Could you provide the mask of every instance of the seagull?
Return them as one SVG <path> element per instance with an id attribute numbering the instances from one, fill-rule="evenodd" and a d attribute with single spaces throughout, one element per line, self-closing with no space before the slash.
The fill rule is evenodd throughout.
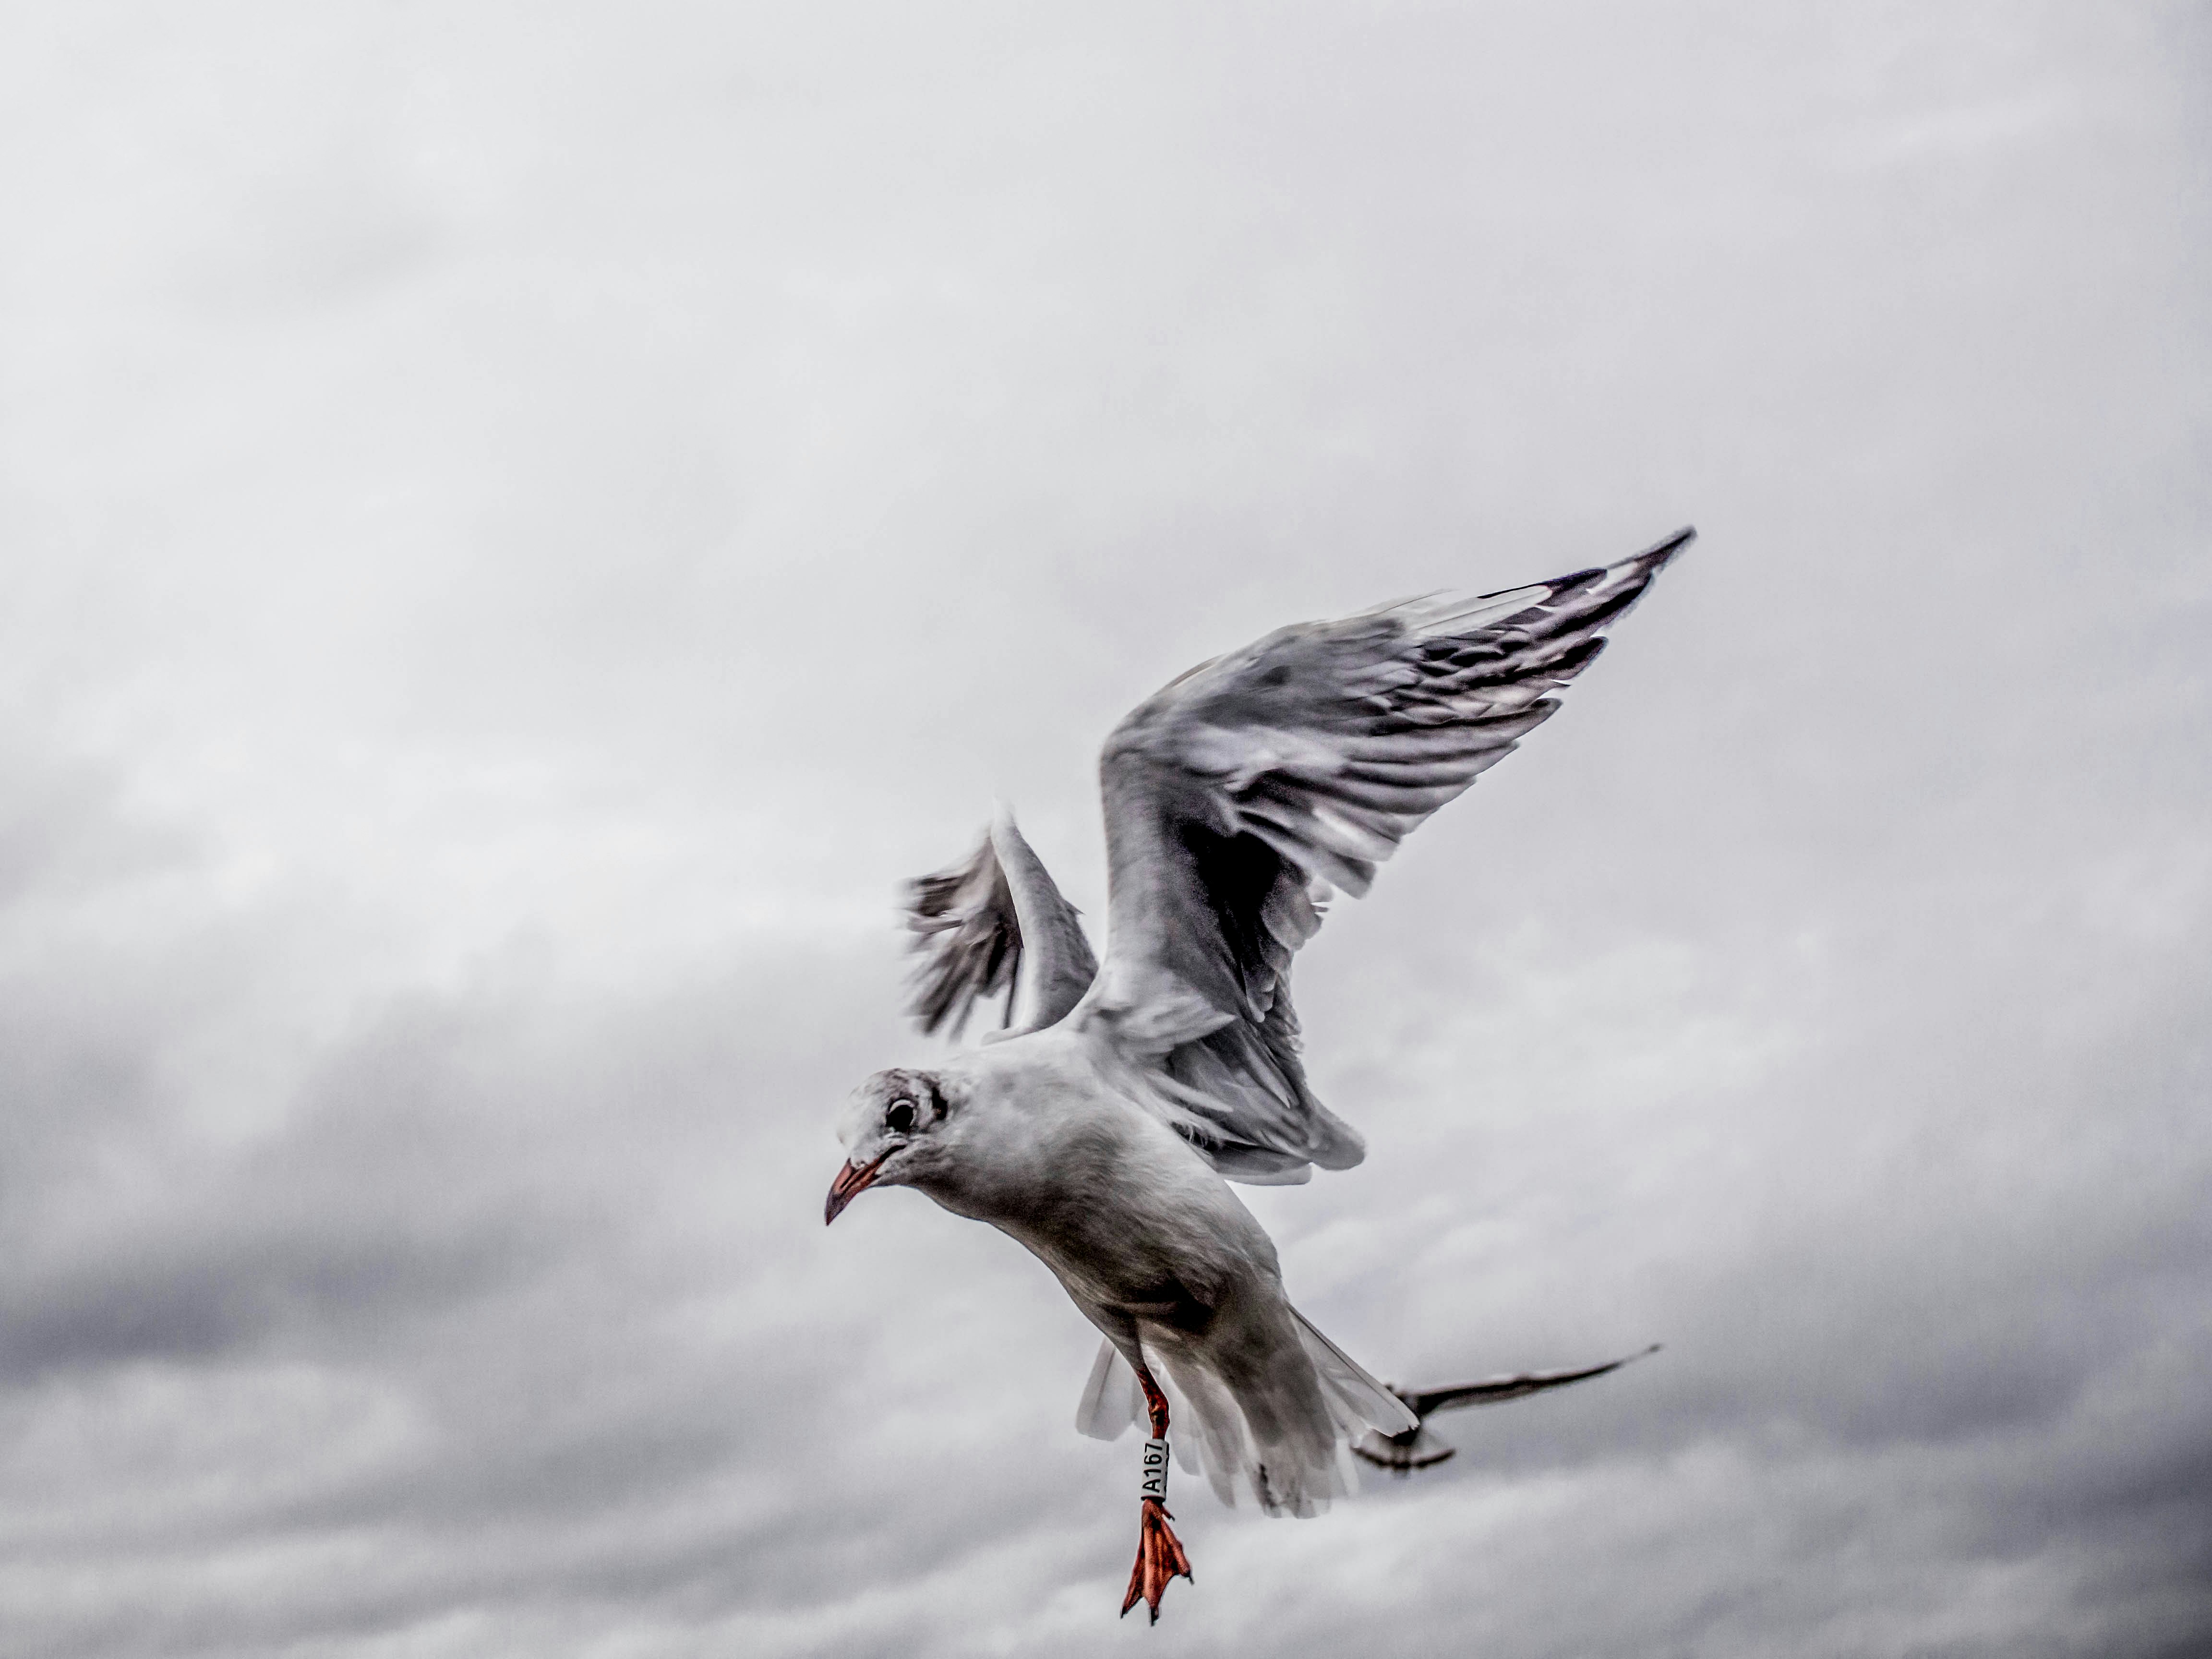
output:
<path id="1" fill-rule="evenodd" d="M 1656 1343 L 1639 1352 L 1599 1365 L 1582 1369 L 1498 1376 L 1475 1382 L 1422 1389 L 1391 1390 L 1417 1420 L 1414 1429 L 1389 1435 L 1372 1430 L 1354 1442 L 1351 1449 L 1360 1458 L 1401 1478 L 1455 1456 L 1456 1448 L 1444 1443 L 1427 1431 L 1425 1420 L 1437 1412 L 1467 1407 L 1498 1404 L 1605 1375 L 1660 1350 Z"/>
<path id="2" fill-rule="evenodd" d="M 825 1223 L 872 1187 L 912 1186 L 948 1211 L 994 1225 L 1039 1257 L 1103 1339 L 1078 1425 L 1108 1437 L 1143 1416 L 1139 1546 L 1121 1613 L 1145 1601 L 1153 1623 L 1171 1578 L 1193 1577 L 1166 1504 L 1171 1419 L 1195 1427 L 1194 1462 L 1225 1502 L 1247 1491 L 1267 1515 L 1313 1516 L 1348 1490 L 1353 1440 L 1417 1433 L 1419 1416 L 1304 1318 L 1286 1297 L 1275 1246 L 1228 1183 L 1291 1184 L 1359 1163 L 1364 1141 L 1309 1088 L 1287 975 L 1334 892 L 1363 895 L 1398 842 L 1556 711 L 1555 692 L 1590 665 L 1615 623 L 1694 534 L 1686 529 L 1622 562 L 1496 593 L 1404 600 L 1335 620 L 1292 625 L 1185 672 L 1133 710 L 1108 737 L 1099 761 L 1109 869 L 1106 953 L 1095 958 L 1078 917 L 1002 806 L 969 860 L 911 884 L 908 916 L 921 957 L 909 1008 L 925 1034 L 960 1033 L 979 1003 L 1005 994 L 1001 1030 L 935 1066 L 881 1070 L 855 1090 L 836 1122 L 846 1159 L 828 1191 Z"/>

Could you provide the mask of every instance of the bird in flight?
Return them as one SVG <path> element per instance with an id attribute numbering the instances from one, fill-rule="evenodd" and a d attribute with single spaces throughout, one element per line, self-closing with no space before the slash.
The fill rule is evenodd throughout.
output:
<path id="1" fill-rule="evenodd" d="M 1638 1353 L 1602 1364 L 1578 1369 L 1498 1376 L 1474 1382 L 1414 1389 L 1390 1389 L 1417 1421 L 1413 1429 L 1389 1435 L 1371 1430 L 1352 1444 L 1352 1450 L 1363 1460 L 1401 1477 L 1443 1462 L 1455 1455 L 1455 1449 L 1428 1432 L 1425 1420 L 1437 1412 L 1474 1406 L 1494 1405 L 1601 1376 L 1660 1350 L 1656 1343 Z"/>
<path id="2" fill-rule="evenodd" d="M 1405 601 L 1337 620 L 1293 625 L 1183 673 L 1127 716 L 1106 739 L 1100 764 L 1109 869 L 1106 954 L 1095 959 L 1077 916 L 1003 808 L 967 861 L 912 884 L 908 918 L 922 954 L 911 1008 L 925 1033 L 962 1029 L 979 1001 L 1005 994 L 1005 1029 L 935 1066 L 881 1071 L 854 1091 L 836 1126 L 848 1159 L 829 1188 L 826 1222 L 871 1187 L 913 1186 L 952 1212 L 995 1225 L 1042 1260 L 1104 1340 L 1078 1425 L 1109 1438 L 1140 1414 L 1150 1426 L 1140 1467 L 1139 1547 L 1121 1613 L 1144 1601 L 1154 1622 L 1169 1582 L 1192 1573 L 1166 1505 L 1170 1413 L 1188 1428 L 1176 1461 L 1194 1462 L 1225 1502 L 1247 1490 L 1267 1513 L 1310 1516 L 1346 1490 L 1352 1442 L 1417 1432 L 1419 1415 L 1306 1321 L 1286 1297 L 1273 1243 L 1227 1183 L 1290 1184 L 1361 1161 L 1364 1140 L 1310 1090 L 1287 981 L 1293 955 L 1316 931 L 1334 891 L 1362 895 L 1399 842 L 1555 712 L 1555 692 L 1595 659 L 1607 632 L 1693 536 L 1686 529 L 1628 560 L 1504 592 Z"/>

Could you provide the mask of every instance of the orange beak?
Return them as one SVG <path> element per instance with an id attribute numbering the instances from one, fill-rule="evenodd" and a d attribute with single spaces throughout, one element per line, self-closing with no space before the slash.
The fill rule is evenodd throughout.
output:
<path id="1" fill-rule="evenodd" d="M 865 1165 L 857 1165 L 848 1161 L 840 1170 L 830 1186 L 825 1206 L 825 1225 L 832 1223 L 853 1199 L 872 1184 L 882 1164 L 889 1154 L 888 1149 Z"/>

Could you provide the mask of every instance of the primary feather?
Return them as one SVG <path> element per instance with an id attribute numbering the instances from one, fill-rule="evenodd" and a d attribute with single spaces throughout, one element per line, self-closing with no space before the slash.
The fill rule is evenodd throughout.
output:
<path id="1" fill-rule="evenodd" d="M 1403 602 L 1340 620 L 1295 625 L 1186 673 L 1130 714 L 1107 739 L 1101 763 L 1109 865 L 1109 945 L 1103 969 L 1073 1018 L 1120 1052 L 1162 1114 L 1228 1177 L 1250 1182 L 1303 1181 L 1310 1167 L 1347 1168 L 1364 1156 L 1360 1135 L 1314 1097 L 1305 1077 L 1287 979 L 1293 955 L 1318 930 L 1331 888 L 1363 895 L 1395 846 L 1558 708 L 1553 693 L 1583 671 L 1604 646 L 1602 629 L 1622 616 L 1693 533 L 1686 530 L 1620 563 L 1492 595 Z"/>
<path id="2" fill-rule="evenodd" d="M 1032 959 L 1027 1019 L 1006 1035 L 1054 1025 L 1074 1007 L 1096 976 L 1097 963 L 1073 906 L 1066 900 L 1003 806 L 975 852 L 964 861 L 909 884 L 907 920 L 922 960 L 910 998 L 910 1011 L 927 1034 L 947 1026 L 957 1036 L 980 1001 L 1002 994 L 1006 1000 L 1004 1025 L 1012 1029 L 1024 957 Z"/>

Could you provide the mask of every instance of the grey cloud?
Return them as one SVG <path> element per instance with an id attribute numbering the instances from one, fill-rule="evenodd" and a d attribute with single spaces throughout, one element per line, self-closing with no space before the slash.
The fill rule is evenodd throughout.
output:
<path id="1" fill-rule="evenodd" d="M 1286 8 L 1257 17 L 670 6 L 568 14 L 268 9 L 180 22 L 138 8 L 11 20 L 0 203 L 23 234 L 0 295 L 0 537 L 9 547 L 0 828 L 0 1650 L 45 1656 L 1091 1652 L 1134 1639 L 1175 1651 L 2182 1656 L 2207 1640 L 2207 1091 L 2206 404 L 2201 21 L 2183 8 L 1814 18 L 1711 10 Z M 820 1226 L 835 1103 L 866 1072 L 932 1052 L 899 1030 L 895 883 L 956 853 L 1002 794 L 1093 922 L 1103 914 L 1094 744 L 1130 702 L 1188 665 L 1284 622 L 1442 586 L 1496 587 L 1626 550 L 1692 517 L 1705 532 L 1536 739 L 1410 842 L 1366 902 L 1340 904 L 1298 967 L 1316 1085 L 1370 1141 L 1360 1170 L 1253 1198 L 1307 1313 L 1401 1382 L 1666 1350 L 1588 1388 L 1445 1420 L 1459 1458 L 1300 1526 L 1182 1504 L 1200 1582 L 1149 1634 L 1117 1626 L 1129 1454 L 1068 1429 L 1092 1338 L 1028 1257 L 898 1193 Z"/>

